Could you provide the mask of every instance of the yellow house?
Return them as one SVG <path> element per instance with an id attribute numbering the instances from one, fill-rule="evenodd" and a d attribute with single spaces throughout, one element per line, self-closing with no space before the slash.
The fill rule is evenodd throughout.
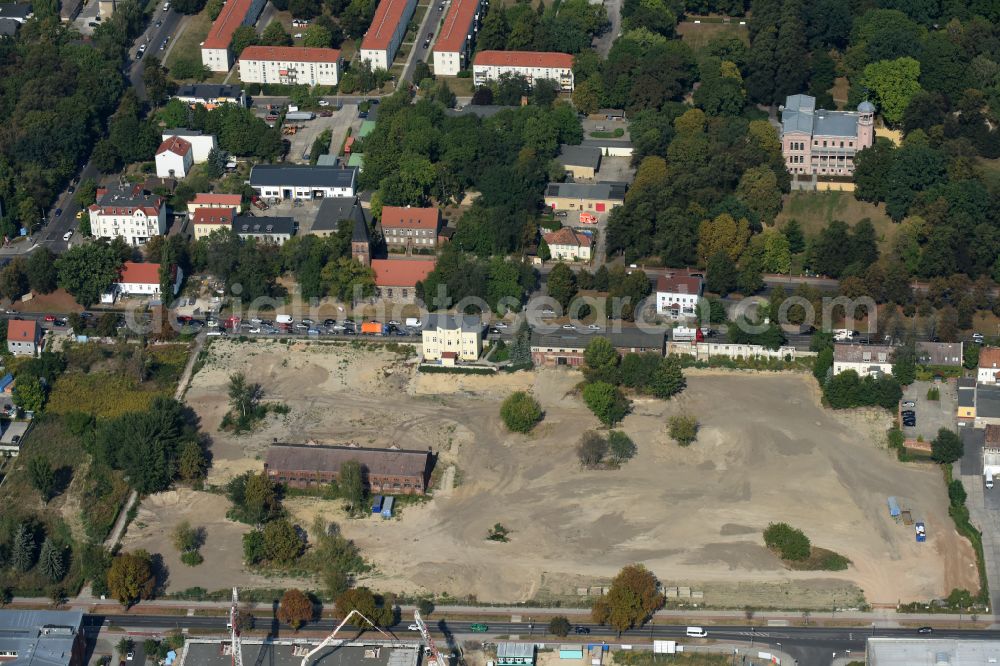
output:
<path id="1" fill-rule="evenodd" d="M 957 419 L 960 420 L 974 421 L 976 416 L 975 400 L 976 396 L 976 381 L 971 378 L 959 378 L 957 384 Z"/>
<path id="2" fill-rule="evenodd" d="M 428 361 L 441 361 L 443 365 L 453 365 L 455 360 L 466 361 L 476 361 L 482 352 L 482 338 L 483 326 L 479 317 L 463 315 L 430 315 L 422 334 L 423 358 Z"/>
<path id="3" fill-rule="evenodd" d="M 231 208 L 197 208 L 192 215 L 192 220 L 194 239 L 197 240 L 210 235 L 215 231 L 219 229 L 232 229 L 235 213 L 235 209 Z"/>

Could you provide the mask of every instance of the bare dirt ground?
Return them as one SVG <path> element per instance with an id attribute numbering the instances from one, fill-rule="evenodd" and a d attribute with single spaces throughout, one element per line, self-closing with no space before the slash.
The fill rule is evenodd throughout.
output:
<path id="1" fill-rule="evenodd" d="M 688 586 L 705 592 L 704 604 L 718 606 L 851 607 L 863 596 L 869 603 L 884 604 L 942 596 L 955 587 L 978 588 L 971 547 L 952 528 L 942 476 L 936 467 L 900 464 L 881 444 L 888 417 L 873 413 L 836 414 L 820 408 L 813 380 L 803 375 L 691 371 L 685 394 L 670 402 L 638 398 L 621 428 L 637 442 L 639 455 L 619 470 L 581 470 L 574 451 L 582 432 L 599 425 L 575 392 L 582 376 L 574 371 L 553 369 L 495 377 L 415 374 L 411 361 L 390 351 L 349 345 L 216 342 L 186 396 L 214 440 L 211 483 L 221 483 L 245 469 L 261 469 L 260 457 L 271 441 L 338 443 L 352 441 L 371 446 L 431 447 L 441 455 L 438 466 L 452 482 L 430 502 L 406 507 L 396 520 L 346 519 L 337 502 L 298 498 L 285 503 L 298 521 L 307 526 L 318 512 L 340 524 L 345 535 L 355 540 L 376 569 L 364 582 L 384 591 L 445 593 L 506 602 L 573 597 L 578 587 L 604 583 L 625 564 L 642 561 L 668 586 Z M 226 407 L 226 379 L 239 369 L 264 386 L 265 398 L 287 403 L 292 410 L 251 435 L 236 438 L 216 431 Z M 761 544 L 763 527 L 781 520 L 802 528 L 815 544 L 846 555 L 854 564 L 845 572 L 791 572 Z M 506 433 L 498 417 L 499 402 L 514 389 L 530 389 L 542 403 L 546 418 L 529 437 Z M 173 511 L 158 510 L 155 497 L 146 501 L 137 521 L 147 524 L 134 543 L 168 555 Z M 686 450 L 671 442 L 664 431 L 668 416 L 683 412 L 696 415 L 702 423 L 698 441 Z M 204 552 L 212 590 L 242 579 L 236 549 L 209 568 L 213 537 Z M 916 544 L 912 530 L 889 519 L 886 496 L 895 495 L 929 528 L 929 542 Z M 213 495 L 202 511 L 193 501 L 178 501 L 185 511 L 224 521 L 225 502 Z M 486 541 L 486 530 L 498 521 L 513 531 L 509 544 Z M 171 580 L 170 589 L 186 587 L 201 573 L 185 572 L 184 583 Z M 237 550 L 239 527 L 228 539 Z"/>

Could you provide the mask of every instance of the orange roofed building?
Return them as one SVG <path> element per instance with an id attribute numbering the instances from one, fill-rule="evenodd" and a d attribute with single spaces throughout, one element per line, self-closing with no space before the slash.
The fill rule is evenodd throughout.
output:
<path id="1" fill-rule="evenodd" d="M 43 333 L 41 328 L 35 320 L 21 320 L 13 319 L 8 321 L 7 349 L 10 353 L 16 355 L 35 355 L 40 349 Z"/>
<path id="2" fill-rule="evenodd" d="M 375 259 L 370 263 L 375 275 L 375 282 L 379 297 L 385 300 L 410 303 L 415 301 L 416 295 L 415 287 L 418 282 L 423 281 L 435 266 L 435 260 Z"/>
<path id="3" fill-rule="evenodd" d="M 381 225 L 383 236 L 390 251 L 394 248 L 406 249 L 415 248 L 435 249 L 437 245 L 440 222 L 440 211 L 435 207 L 402 207 L 386 206 L 382 208 L 381 219 Z"/>
<path id="4" fill-rule="evenodd" d="M 214 72 L 228 72 L 234 62 L 230 46 L 235 30 L 242 26 L 251 26 L 255 24 L 267 0 L 228 0 L 224 5 L 221 12 L 213 23 L 205 40 L 201 45 L 202 61 L 204 65 Z"/>
<path id="5" fill-rule="evenodd" d="M 239 72 L 241 81 L 245 83 L 296 85 L 326 85 L 333 86 L 338 85 L 342 66 L 341 50 L 329 48 L 274 46 L 253 45 L 244 49 L 239 58 Z"/>
<path id="6" fill-rule="evenodd" d="M 433 49 L 434 75 L 454 76 L 468 67 L 468 60 L 479 25 L 488 5 L 488 0 L 452 0 Z"/>
<path id="7" fill-rule="evenodd" d="M 474 82 L 476 86 L 483 85 L 498 80 L 505 74 L 524 76 L 532 86 L 536 80 L 547 79 L 554 81 L 563 92 L 570 92 L 574 91 L 573 55 L 555 52 L 516 51 L 504 51 L 486 50 L 476 54 L 473 69 Z"/>
<path id="8" fill-rule="evenodd" d="M 417 0 L 380 0 L 372 22 L 361 43 L 360 59 L 368 61 L 372 69 L 381 69 L 388 70 L 405 35 L 407 27 L 417 5 Z M 416 41 L 420 40 L 419 34 Z"/>
<path id="9" fill-rule="evenodd" d="M 236 194 L 198 193 L 192 201 L 187 204 L 188 212 L 193 214 L 196 209 L 203 208 L 239 209 L 243 200 L 240 194 Z"/>
<path id="10" fill-rule="evenodd" d="M 112 303 L 119 295 L 134 296 L 159 297 L 161 293 L 160 284 L 160 263 L 143 263 L 126 261 L 121 268 L 119 280 L 112 285 L 112 289 L 101 297 L 102 303 Z M 172 296 L 178 293 L 183 276 L 181 269 L 175 265 L 171 265 Z"/>

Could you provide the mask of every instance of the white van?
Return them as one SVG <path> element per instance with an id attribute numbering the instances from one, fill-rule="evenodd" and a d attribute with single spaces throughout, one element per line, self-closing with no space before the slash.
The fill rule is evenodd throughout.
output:
<path id="1" fill-rule="evenodd" d="M 73 235 L 73 231 L 69 230 L 64 234 L 63 238 L 64 242 L 68 242 L 70 240 Z"/>
<path id="2" fill-rule="evenodd" d="M 994 484 L 993 475 L 988 473 L 985 477 L 985 487 L 988 489 L 992 489 Z"/>
<path id="3" fill-rule="evenodd" d="M 707 637 L 708 633 L 704 628 L 696 626 L 688 626 L 686 629 L 686 636 L 691 637 L 702 638 Z"/>
<path id="4" fill-rule="evenodd" d="M 405 326 L 411 328 L 419 328 L 423 326 L 422 320 L 418 318 L 411 317 L 405 319 Z"/>
<path id="5" fill-rule="evenodd" d="M 283 314 L 277 314 L 276 317 L 276 322 L 280 324 L 289 324 L 293 323 L 293 318 L 291 315 Z"/>

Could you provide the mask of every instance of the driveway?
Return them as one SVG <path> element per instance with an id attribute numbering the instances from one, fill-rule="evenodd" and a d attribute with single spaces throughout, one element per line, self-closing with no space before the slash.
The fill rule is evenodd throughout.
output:
<path id="1" fill-rule="evenodd" d="M 916 403 L 916 407 L 906 408 L 916 412 L 916 426 L 912 427 L 903 426 L 902 430 L 908 439 L 921 439 L 926 442 L 933 440 L 941 428 L 953 430 L 955 426 L 957 403 L 957 391 L 955 381 L 938 382 L 928 381 L 917 381 L 910 385 L 904 392 L 903 401 L 912 401 Z M 939 389 L 940 400 L 927 400 L 928 390 L 935 387 Z"/>
<path id="2" fill-rule="evenodd" d="M 614 41 L 621 32 L 621 0 L 605 0 L 604 5 L 607 11 L 610 27 L 603 35 L 594 39 L 593 46 L 604 58 L 606 58 Z"/>

